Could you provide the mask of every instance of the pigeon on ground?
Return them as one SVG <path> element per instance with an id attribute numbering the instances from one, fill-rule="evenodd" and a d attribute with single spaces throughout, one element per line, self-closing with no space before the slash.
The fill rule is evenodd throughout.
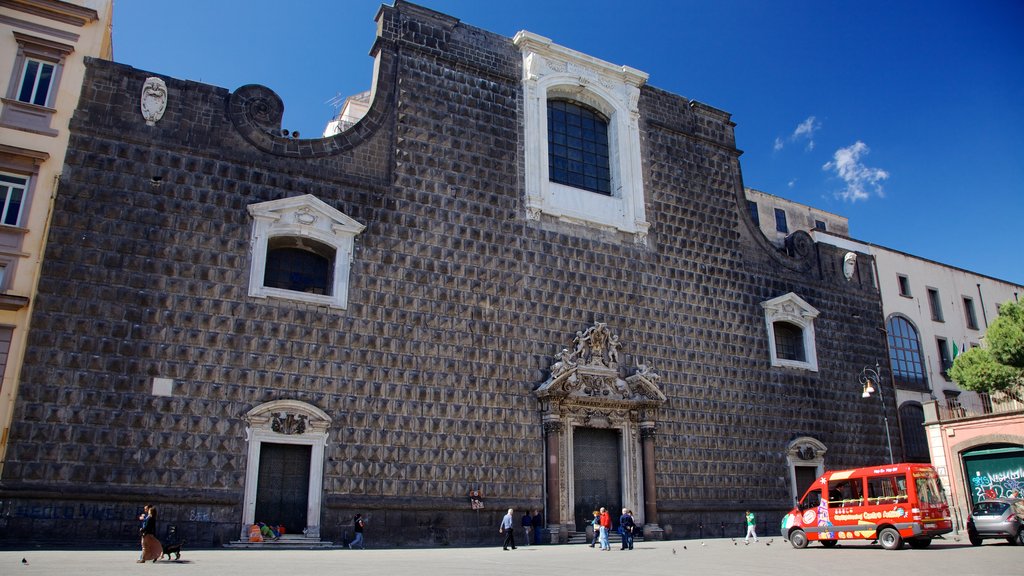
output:
<path id="1" fill-rule="evenodd" d="M 672 551 L 673 554 L 675 555 L 677 553 L 675 548 L 673 548 Z"/>
<path id="2" fill-rule="evenodd" d="M 21 562 L 23 563 L 21 564 L 27 565 L 28 563 L 27 559 L 25 558 L 23 558 Z"/>

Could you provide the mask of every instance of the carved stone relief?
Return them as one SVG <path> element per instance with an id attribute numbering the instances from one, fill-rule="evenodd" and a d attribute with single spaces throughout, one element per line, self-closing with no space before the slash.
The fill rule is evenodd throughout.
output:
<path id="1" fill-rule="evenodd" d="M 145 80 L 143 85 L 140 102 L 140 106 L 142 114 L 148 126 L 155 126 L 156 122 L 162 118 L 166 108 L 168 97 L 168 91 L 165 83 L 161 78 L 155 77 L 150 77 Z"/>

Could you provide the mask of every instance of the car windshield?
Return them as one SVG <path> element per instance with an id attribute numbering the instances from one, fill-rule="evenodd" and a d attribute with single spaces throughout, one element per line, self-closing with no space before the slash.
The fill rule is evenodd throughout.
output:
<path id="1" fill-rule="evenodd" d="M 996 516 L 1001 515 L 1006 511 L 1009 506 L 1009 504 L 1002 502 L 978 502 L 973 509 L 972 514 L 978 516 Z"/>

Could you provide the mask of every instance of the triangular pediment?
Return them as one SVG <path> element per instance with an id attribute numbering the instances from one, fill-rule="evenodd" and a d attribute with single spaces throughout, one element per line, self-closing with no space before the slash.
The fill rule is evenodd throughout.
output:
<path id="1" fill-rule="evenodd" d="M 247 210 L 255 219 L 265 219 L 271 221 L 271 229 L 279 228 L 316 230 L 321 233 L 335 235 L 342 233 L 357 234 L 364 230 L 364 225 L 312 195 L 308 194 L 249 205 Z"/>

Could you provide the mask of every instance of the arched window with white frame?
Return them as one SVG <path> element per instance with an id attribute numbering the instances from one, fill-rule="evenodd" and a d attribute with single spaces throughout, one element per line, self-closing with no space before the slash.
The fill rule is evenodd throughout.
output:
<path id="1" fill-rule="evenodd" d="M 814 321 L 820 312 L 794 293 L 789 293 L 761 303 L 764 312 L 769 345 L 770 360 L 772 366 L 802 369 L 816 372 L 818 368 L 816 349 Z"/>
<path id="2" fill-rule="evenodd" d="M 249 205 L 248 210 L 254 219 L 250 244 L 251 260 L 249 294 L 254 297 L 287 299 L 347 309 L 349 273 L 354 247 L 354 238 L 366 227 L 311 195 L 305 195 Z"/>

